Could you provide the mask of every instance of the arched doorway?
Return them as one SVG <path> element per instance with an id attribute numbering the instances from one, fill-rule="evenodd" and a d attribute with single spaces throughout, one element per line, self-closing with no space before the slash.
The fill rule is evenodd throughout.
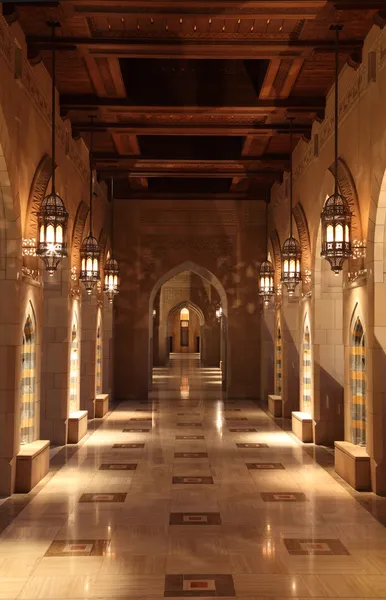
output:
<path id="1" fill-rule="evenodd" d="M 351 337 L 350 360 L 350 382 L 351 404 L 351 440 L 354 445 L 366 446 L 366 366 L 365 343 L 365 333 L 359 315 L 355 321 Z"/>
<path id="2" fill-rule="evenodd" d="M 222 385 L 225 390 L 228 382 L 227 349 L 227 328 L 228 306 L 227 296 L 223 286 L 214 274 L 205 268 L 198 265 L 190 261 L 187 261 L 177 266 L 166 273 L 161 277 L 154 286 L 150 294 L 149 303 L 149 343 L 148 366 L 148 380 L 149 390 L 152 386 L 152 371 L 153 359 L 154 337 L 154 323 L 159 319 L 152 316 L 155 309 L 155 300 L 161 288 L 167 281 L 184 272 L 190 272 L 199 276 L 212 285 L 218 295 L 222 308 L 222 313 L 221 322 L 216 324 L 220 330 L 220 358 L 222 365 Z"/>
<path id="3" fill-rule="evenodd" d="M 190 301 L 185 301 L 171 308 L 167 317 L 167 353 L 195 353 L 201 355 L 205 337 L 204 333 L 205 319 L 203 312 L 199 307 Z"/>
<path id="4" fill-rule="evenodd" d="M 24 323 L 23 332 L 21 360 L 21 380 L 20 403 L 20 443 L 23 445 L 35 441 L 36 421 L 36 374 L 36 324 L 32 306 L 30 306 L 27 313 Z"/>

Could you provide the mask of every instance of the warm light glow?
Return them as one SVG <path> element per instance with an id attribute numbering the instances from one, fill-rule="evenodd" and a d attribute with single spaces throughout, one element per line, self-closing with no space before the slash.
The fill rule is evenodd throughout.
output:
<path id="1" fill-rule="evenodd" d="M 91 258 L 87 258 L 86 263 L 86 271 L 91 271 L 92 269 L 92 260 Z"/>
<path id="2" fill-rule="evenodd" d="M 289 269 L 290 273 L 295 273 L 295 261 L 296 260 L 292 259 L 290 261 L 290 267 Z"/>
<path id="3" fill-rule="evenodd" d="M 186 308 L 182 308 L 180 312 L 180 320 L 183 321 L 189 321 L 189 310 Z"/>
<path id="4" fill-rule="evenodd" d="M 345 226 L 345 240 L 346 242 L 350 242 L 350 230 L 347 224 Z"/>
<path id="5" fill-rule="evenodd" d="M 93 260 L 93 269 L 94 271 L 98 271 L 98 260 L 99 259 L 95 258 Z"/>
<path id="6" fill-rule="evenodd" d="M 44 226 L 43 224 L 40 228 L 40 242 L 44 242 L 45 240 L 45 235 Z"/>
<path id="7" fill-rule="evenodd" d="M 58 225 L 56 228 L 56 243 L 62 243 L 63 241 L 63 229 L 61 225 Z"/>
<path id="8" fill-rule="evenodd" d="M 285 260 L 284 263 L 284 272 L 287 273 L 288 273 L 289 270 L 288 265 L 288 260 Z"/>
<path id="9" fill-rule="evenodd" d="M 53 225 L 52 226 L 51 224 L 47 226 L 46 233 L 46 242 L 49 243 L 54 243 L 55 241 L 55 231 Z"/>
<path id="10" fill-rule="evenodd" d="M 333 242 L 334 240 L 334 235 L 333 226 L 328 224 L 326 233 L 327 237 L 327 242 Z"/>
<path id="11" fill-rule="evenodd" d="M 335 241 L 338 242 L 343 242 L 343 227 L 341 224 L 337 224 L 335 228 Z"/>

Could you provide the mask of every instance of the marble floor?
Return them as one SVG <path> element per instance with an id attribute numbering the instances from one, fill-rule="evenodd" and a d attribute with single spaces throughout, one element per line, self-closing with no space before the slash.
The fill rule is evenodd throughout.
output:
<path id="1" fill-rule="evenodd" d="M 52 471 L 31 495 L 20 498 L 19 511 L 13 498 L 0 506 L 0 521 L 6 517 L 0 538 L 0 599 L 94 599 L 105 600 L 180 597 L 295 598 L 386 598 L 386 530 L 337 480 L 328 473 L 292 435 L 286 432 L 251 401 L 222 401 L 221 375 L 218 369 L 200 369 L 198 359 L 174 356 L 170 368 L 154 370 L 154 388 L 151 401 L 123 402 L 80 444 L 54 455 Z"/>

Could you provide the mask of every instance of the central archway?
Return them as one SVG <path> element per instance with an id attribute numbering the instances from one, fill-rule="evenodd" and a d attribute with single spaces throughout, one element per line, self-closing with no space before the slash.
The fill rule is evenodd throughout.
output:
<path id="1" fill-rule="evenodd" d="M 217 277 L 207 269 L 191 261 L 185 261 L 168 271 L 157 280 L 150 294 L 149 301 L 149 318 L 148 361 L 148 389 L 152 390 L 152 363 L 153 335 L 154 325 L 153 312 L 155 299 L 162 285 L 174 277 L 185 271 L 189 271 L 198 275 L 211 284 L 216 290 L 220 298 L 222 309 L 221 334 L 221 350 L 222 372 L 222 387 L 226 390 L 228 386 L 228 368 L 227 335 L 228 303 L 227 295 L 223 286 Z"/>

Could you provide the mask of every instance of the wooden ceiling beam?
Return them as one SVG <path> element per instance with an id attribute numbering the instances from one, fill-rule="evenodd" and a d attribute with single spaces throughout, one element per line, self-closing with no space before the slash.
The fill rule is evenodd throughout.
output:
<path id="1" fill-rule="evenodd" d="M 281 99 L 277 98 L 267 99 L 257 99 L 255 106 L 227 106 L 223 107 L 187 106 L 145 106 L 131 105 L 128 102 L 118 98 L 98 98 L 97 96 L 77 95 L 61 95 L 60 100 L 61 110 L 87 110 L 98 108 L 102 108 L 108 110 L 127 112 L 128 115 L 149 113 L 154 116 L 167 114 L 172 115 L 207 115 L 209 119 L 211 115 L 225 115 L 234 116 L 241 115 L 256 116 L 279 110 L 290 110 L 309 112 L 324 112 L 326 101 L 325 97 L 305 97 Z"/>
<path id="2" fill-rule="evenodd" d="M 158 124 L 142 124 L 107 122 L 83 122 L 72 121 L 72 127 L 74 132 L 100 131 L 108 131 L 114 134 L 141 135 L 188 135 L 205 136 L 209 135 L 218 136 L 228 135 L 233 136 L 243 136 L 256 134 L 270 137 L 275 134 L 289 134 L 290 129 L 288 122 L 269 124 L 261 123 L 251 126 L 227 124 L 203 125 L 193 121 L 189 125 L 172 122 L 166 125 Z M 310 133 L 312 127 L 312 123 L 293 124 L 293 133 L 300 133 L 301 134 Z"/>
<path id="3" fill-rule="evenodd" d="M 135 169 L 130 171 L 127 169 L 115 167 L 100 165 L 97 166 L 99 177 L 103 179 L 114 176 L 119 176 L 132 178 L 136 180 L 139 178 L 144 179 L 158 178 L 181 179 L 194 179 L 198 178 L 209 179 L 220 179 L 229 178 L 233 179 L 237 178 L 252 179 L 263 177 L 265 181 L 273 182 L 282 178 L 283 171 L 281 169 L 273 170 L 243 171 L 237 169 L 217 170 L 208 170 L 210 169 L 192 171 L 161 169 L 150 169 L 146 170 L 142 169 L 139 170 Z"/>
<path id="4" fill-rule="evenodd" d="M 272 40 L 247 41 L 243 40 L 231 40 L 227 42 L 222 40 L 197 40 L 163 39 L 157 40 L 121 38 L 116 39 L 92 37 L 61 37 L 56 39 L 56 47 L 58 51 L 73 51 L 80 48 L 86 48 L 94 57 L 104 57 L 113 56 L 121 58 L 174 58 L 195 59 L 206 58 L 210 59 L 227 58 L 231 55 L 233 59 L 270 59 L 277 56 L 284 56 L 288 58 L 308 58 L 311 51 L 318 50 L 325 52 L 334 52 L 334 40 L 298 40 L 294 41 Z M 33 48 L 39 47 L 48 49 L 52 49 L 52 40 L 50 36 L 29 35 L 26 39 L 29 46 Z M 350 53 L 363 47 L 363 42 L 359 40 L 341 40 L 341 51 Z"/>
<path id="5" fill-rule="evenodd" d="M 190 15 L 207 17 L 226 16 L 236 18 L 264 19 L 266 18 L 296 20 L 300 19 L 311 20 L 315 19 L 319 11 L 325 5 L 325 0 L 251 0 L 247 1 L 223 0 L 179 0 L 177 9 L 175 1 L 169 0 L 143 0 L 139 3 L 135 0 L 66 0 L 60 4 L 65 5 L 67 12 L 71 8 L 74 14 L 90 16 L 112 15 L 142 17 L 156 16 L 166 17 Z"/>

